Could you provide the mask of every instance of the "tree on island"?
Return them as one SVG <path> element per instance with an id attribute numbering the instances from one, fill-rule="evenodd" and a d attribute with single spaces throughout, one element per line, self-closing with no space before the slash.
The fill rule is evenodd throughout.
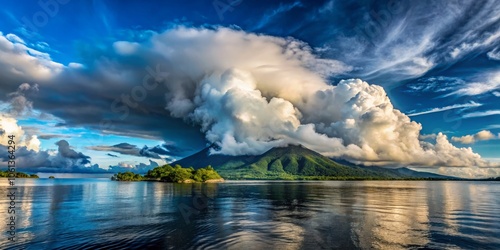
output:
<path id="1" fill-rule="evenodd" d="M 206 182 L 210 180 L 223 180 L 221 176 L 210 166 L 208 166 L 205 168 L 201 168 L 196 170 L 192 167 L 188 168 L 184 168 L 179 165 L 173 167 L 167 164 L 167 165 L 157 167 L 149 171 L 144 177 L 140 175 L 129 172 L 115 174 L 111 179 L 119 181 L 130 181 L 153 180 L 158 180 L 166 182 L 184 183 L 191 182 Z"/>
<path id="2" fill-rule="evenodd" d="M 15 174 L 15 178 L 39 178 L 39 176 L 35 174 L 29 174 L 21 172 L 14 172 Z M 12 177 L 12 173 L 14 173 L 7 170 L 5 171 L 0 171 L 0 178 L 7 178 Z"/>
<path id="3" fill-rule="evenodd" d="M 123 173 L 120 172 L 116 174 L 111 177 L 112 180 L 125 181 L 139 181 L 144 179 L 144 177 L 139 174 L 136 174 L 132 172 L 128 171 Z"/>
<path id="4" fill-rule="evenodd" d="M 209 180 L 222 179 L 222 177 L 210 166 L 205 167 L 207 168 L 202 168 L 195 170 L 192 167 L 188 168 L 182 168 L 179 164 L 174 167 L 168 165 L 163 166 L 154 168 L 154 169 L 149 171 L 145 176 L 146 178 L 159 179 L 162 181 L 171 182 L 205 182 Z"/>
<path id="5" fill-rule="evenodd" d="M 221 177 L 210 165 L 205 168 L 201 168 L 195 171 L 195 172 L 193 175 L 193 179 L 198 182 L 204 182 L 208 180 L 219 179 L 223 178 Z"/>

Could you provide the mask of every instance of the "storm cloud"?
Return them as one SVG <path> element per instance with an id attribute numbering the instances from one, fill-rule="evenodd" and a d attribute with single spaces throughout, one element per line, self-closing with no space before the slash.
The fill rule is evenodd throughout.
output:
<path id="1" fill-rule="evenodd" d="M 219 146 L 212 154 L 243 155 L 259 154 L 273 147 L 300 143 L 327 156 L 369 165 L 431 166 L 437 169 L 472 167 L 495 170 L 498 165 L 484 160 L 470 148 L 460 148 L 452 145 L 445 134 L 437 132 L 433 138 L 422 140 L 422 126 L 394 106 L 387 92 L 395 83 L 419 77 L 439 67 L 446 68 L 457 63 L 465 56 L 483 56 L 493 61 L 497 52 L 498 28 L 495 24 L 499 11 L 494 1 L 465 2 L 459 1 L 446 2 L 445 16 L 439 13 L 445 1 L 427 2 L 424 6 L 406 2 L 396 9 L 376 1 L 364 11 L 356 12 L 352 18 L 340 13 L 348 4 L 324 0 L 317 13 L 295 27 L 296 38 L 243 31 L 237 28 L 176 26 L 160 32 L 148 31 L 141 40 L 118 40 L 99 46 L 81 46 L 79 50 L 81 61 L 64 65 L 53 61 L 49 54 L 35 50 L 10 34 L 0 36 L 0 72 L 5 78 L 0 88 L 5 93 L 19 93 L 0 97 L 5 103 L 18 96 L 17 106 L 20 111 L 26 107 L 41 110 L 64 120 L 64 126 L 83 126 L 101 133 L 100 137 L 90 139 L 89 149 L 157 159 L 184 156 L 190 151 L 211 144 Z M 482 95 L 492 93 L 498 88 L 498 69 L 488 66 L 483 73 L 473 67 L 470 79 L 443 77 L 428 78 L 431 83 L 413 84 L 411 91 L 435 91 L 443 98 Z M 151 147 L 124 143 L 108 146 L 105 142 L 109 134 L 173 142 Z M 329 29 L 319 36 L 308 36 L 314 29 L 306 25 L 332 17 L 350 20 L 343 27 Z M 490 106 L 482 102 L 466 101 L 460 104 L 446 105 L 413 112 L 419 116 L 449 110 Z M 79 160 L 65 165 L 90 165 L 89 159 L 60 142 L 57 153 L 61 158 Z M 280 26 L 280 12 L 256 23 L 253 30 Z M 40 144 L 36 136 L 22 134 L 24 147 L 35 152 Z M 27 99 L 20 85 L 37 86 L 37 94 Z M 377 32 L 368 34 L 363 23 L 379 26 Z M 391 14 L 383 25 L 374 18 L 386 12 Z M 283 11 L 295 11 L 308 5 L 304 3 Z M 324 36 L 337 38 L 323 43 L 316 41 Z M 1 130 L 17 131 L 3 124 Z M 134 164 L 123 163 L 127 168 Z M 450 85 L 441 85 L 444 80 Z M 421 17 L 426 14 L 425 23 Z"/>

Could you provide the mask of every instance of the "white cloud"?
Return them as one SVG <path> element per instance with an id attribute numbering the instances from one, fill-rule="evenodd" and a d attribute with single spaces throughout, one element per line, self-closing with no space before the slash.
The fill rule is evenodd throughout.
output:
<path id="1" fill-rule="evenodd" d="M 496 72 L 489 73 L 482 77 L 479 81 L 470 83 L 465 86 L 462 86 L 453 92 L 452 92 L 444 96 L 456 95 L 461 96 L 471 96 L 483 94 L 492 91 L 500 89 L 500 71 L 494 71 Z"/>
<path id="2" fill-rule="evenodd" d="M 173 115 L 200 125 L 208 141 L 219 144 L 221 150 L 213 153 L 236 155 L 261 153 L 273 147 L 294 143 L 300 143 L 327 156 L 344 158 L 356 162 L 374 165 L 402 164 L 416 166 L 445 166 L 452 167 L 475 166 L 492 166 L 469 148 L 457 148 L 450 143 L 445 135 L 440 133 L 435 136 L 435 143 L 425 142 L 419 139 L 422 127 L 394 107 L 383 88 L 357 79 L 343 80 L 336 86 L 328 85 L 324 76 L 346 71 L 346 67 L 335 67 L 330 70 L 328 65 L 344 65 L 340 62 L 332 60 L 326 61 L 315 56 L 307 45 L 295 40 L 253 34 L 222 28 L 213 30 L 186 28 L 178 28 L 152 37 L 151 46 L 140 46 L 143 53 L 154 55 L 166 62 L 176 62 L 168 65 L 168 72 L 173 72 L 167 79 L 166 107 Z M 454 108 L 480 106 L 476 102 Z"/>
<path id="3" fill-rule="evenodd" d="M 500 128 L 500 124 L 491 124 L 493 125 L 489 125 L 485 128 L 488 129 L 496 129 Z"/>
<path id="4" fill-rule="evenodd" d="M 292 38 L 281 38 L 222 28 L 212 30 L 180 27 L 160 34 L 154 34 L 143 44 L 120 41 L 111 64 L 109 58 L 97 58 L 94 66 L 100 75 L 99 83 L 108 86 L 119 86 L 144 77 L 143 69 L 135 71 L 124 61 L 130 61 L 130 55 L 147 62 L 147 65 L 162 65 L 162 71 L 169 72 L 165 80 L 165 108 L 174 116 L 199 125 L 207 141 L 220 145 L 220 151 L 214 152 L 232 155 L 255 154 L 262 153 L 272 147 L 298 143 L 330 157 L 338 157 L 369 165 L 399 165 L 449 167 L 463 167 L 472 166 L 485 167 L 498 166 L 484 160 L 470 148 L 458 148 L 451 144 L 445 135 L 438 133 L 432 142 L 420 140 L 422 126 L 394 107 L 383 87 L 357 79 L 341 80 L 336 87 L 327 82 L 326 77 L 348 72 L 352 68 L 337 60 L 319 58 L 307 44 Z M 420 58 L 407 63 L 406 59 L 395 63 L 407 73 L 418 74 L 425 71 L 414 70 L 415 65 L 425 68 L 430 66 L 427 59 Z M 78 77 L 81 72 L 69 67 L 64 69 Z M 53 85 L 67 83 L 57 77 Z M 95 87 L 92 80 L 81 88 Z M 41 55 L 37 60 L 48 60 Z M 475 102 L 462 105 L 480 105 Z M 27 73 L 34 74 L 28 66 Z"/>
<path id="5" fill-rule="evenodd" d="M 500 49 L 495 49 L 487 53 L 488 58 L 494 60 L 500 60 Z"/>
<path id="6" fill-rule="evenodd" d="M 482 111 L 469 113 L 462 116 L 464 118 L 469 118 L 480 117 L 496 115 L 500 115 L 500 110 L 490 110 L 486 111 Z"/>
<path id="7" fill-rule="evenodd" d="M 25 43 L 25 41 L 16 35 L 14 34 L 7 34 L 5 37 L 10 41 L 14 43 L 26 44 Z"/>
<path id="8" fill-rule="evenodd" d="M 433 139 L 435 140 L 437 136 L 437 134 L 421 134 L 419 137 L 420 140 L 424 140 Z"/>
<path id="9" fill-rule="evenodd" d="M 289 11 L 297 7 L 301 7 L 303 6 L 301 2 L 297 1 L 290 4 L 283 4 L 281 3 L 279 7 L 275 9 L 268 13 L 265 13 L 262 18 L 259 22 L 255 27 L 254 29 L 259 29 L 265 26 L 270 22 L 272 21 L 272 19 L 281 14 Z"/>
<path id="10" fill-rule="evenodd" d="M 454 176 L 465 178 L 473 178 L 471 179 L 496 177 L 500 176 L 500 168 L 492 167 L 483 167 L 485 168 L 477 167 L 463 167 L 453 168 L 442 167 L 438 168 L 438 173 L 443 175 Z M 490 159 L 487 159 L 493 161 L 496 159 Z M 500 160 L 495 162 L 500 163 Z"/>
<path id="11" fill-rule="evenodd" d="M 0 75 L 7 75 L 24 79 L 24 81 L 41 80 L 46 80 L 51 78 L 62 71 L 63 65 L 52 61 L 49 54 L 32 49 L 21 43 L 11 41 L 9 37 L 0 35 Z M 19 84 L 19 81 L 13 84 Z"/>
<path id="12" fill-rule="evenodd" d="M 454 109 L 465 108 L 469 108 L 482 106 L 482 104 L 473 102 L 469 102 L 471 103 L 463 104 L 457 104 L 449 106 L 438 108 L 433 108 L 425 111 L 415 112 L 411 112 L 407 115 L 410 116 L 416 116 L 433 113 L 445 111 Z"/>
<path id="13" fill-rule="evenodd" d="M 138 48 L 139 48 L 139 44 L 130 42 L 118 41 L 113 44 L 113 46 L 115 50 L 118 54 L 125 55 L 129 55 L 135 53 Z"/>
<path id="14" fill-rule="evenodd" d="M 83 64 L 71 62 L 71 63 L 68 64 L 68 67 L 75 69 L 83 69 L 85 66 Z"/>
<path id="15" fill-rule="evenodd" d="M 40 142 L 36 135 L 26 135 L 22 127 L 17 124 L 17 120 L 9 115 L 0 113 L 0 144 L 5 146 L 10 145 L 8 141 L 13 140 L 15 143 L 16 147 L 21 147 L 25 146 L 30 150 L 38 151 L 40 146 Z"/>
<path id="16" fill-rule="evenodd" d="M 452 141 L 459 142 L 463 144 L 472 144 L 476 142 L 476 141 L 480 141 L 489 140 L 497 138 L 494 134 L 487 130 L 483 130 L 473 135 L 467 135 L 459 137 L 451 137 Z"/>
<path id="17" fill-rule="evenodd" d="M 12 115 L 18 117 L 32 111 L 33 105 L 32 101 L 30 101 L 26 98 L 26 94 L 32 92 L 36 92 L 39 90 L 37 84 L 22 83 L 18 88 L 17 91 L 7 94 L 10 98 L 10 106 L 7 111 Z"/>
<path id="18" fill-rule="evenodd" d="M 419 79 L 417 83 L 407 84 L 408 89 L 406 92 L 422 93 L 423 92 L 434 92 L 436 93 L 449 91 L 454 90 L 459 86 L 466 83 L 462 79 L 455 77 L 438 76 L 434 77 L 423 78 Z"/>
<path id="19" fill-rule="evenodd" d="M 498 41 L 500 38 L 500 32 L 496 32 L 494 33 L 487 33 L 481 38 L 477 39 L 473 42 L 465 42 L 461 44 L 450 52 L 451 57 L 455 59 L 466 54 L 467 53 L 477 49 L 487 47 Z M 491 57 L 490 53 L 494 52 L 493 51 L 486 54 L 490 57 L 491 59 Z M 495 56 L 494 54 L 491 55 Z"/>

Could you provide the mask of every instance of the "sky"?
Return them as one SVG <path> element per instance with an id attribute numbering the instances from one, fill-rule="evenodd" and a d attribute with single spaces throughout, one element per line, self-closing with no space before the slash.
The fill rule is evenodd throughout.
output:
<path id="1" fill-rule="evenodd" d="M 108 173 L 129 170 L 143 173 L 156 166 L 180 159 L 213 144 L 218 146 L 211 153 L 233 155 L 256 155 L 278 146 L 301 144 L 326 156 L 369 166 L 401 167 L 463 177 L 500 177 L 500 7 L 494 0 L 464 1 L 457 0 L 441 1 L 337 1 L 248 1 L 244 0 L 154 1 L 99 1 L 53 0 L 36 2 L 6 0 L 0 12 L 0 140 L 0 167 L 6 168 L 8 136 L 15 135 L 18 171 L 54 173 Z"/>

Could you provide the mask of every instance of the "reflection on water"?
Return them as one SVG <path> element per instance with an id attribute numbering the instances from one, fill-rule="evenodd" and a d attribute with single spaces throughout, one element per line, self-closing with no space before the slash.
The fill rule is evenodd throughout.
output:
<path id="1" fill-rule="evenodd" d="M 125 248 L 146 249 L 396 249 L 500 249 L 500 182 L 351 181 L 341 182 L 231 182 L 219 184 L 176 184 L 149 182 L 112 182 L 105 179 L 27 179 L 18 181 L 17 243 L 8 243 L 5 232 L 0 240 L 0 249 L 121 249 Z M 7 221 L 8 200 L 6 186 L 0 188 L 0 217 Z M 6 223 L 0 223 L 1 232 L 8 231 Z"/>

